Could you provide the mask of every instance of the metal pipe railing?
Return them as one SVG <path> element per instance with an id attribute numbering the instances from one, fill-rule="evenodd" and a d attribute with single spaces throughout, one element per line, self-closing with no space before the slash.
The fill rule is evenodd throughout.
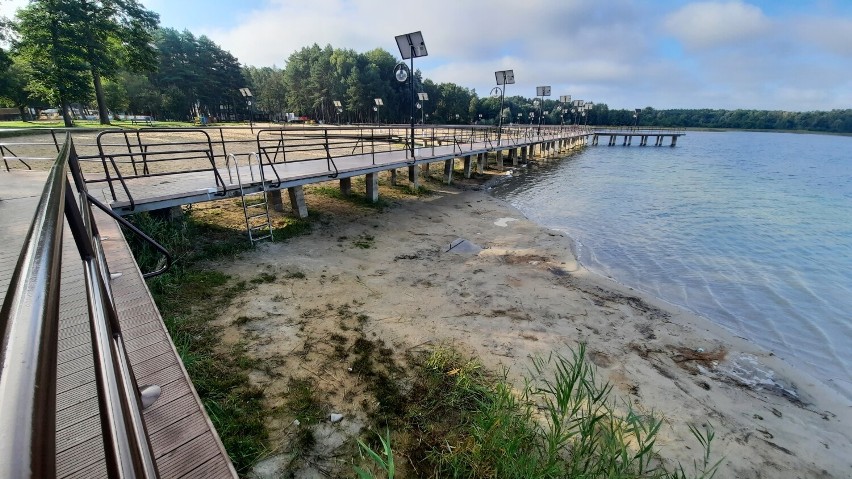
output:
<path id="1" fill-rule="evenodd" d="M 0 317 L 3 339 L 0 349 L 2 368 L 0 375 L 0 477 L 28 478 L 55 477 L 57 344 L 63 231 L 67 220 L 83 264 L 105 453 L 106 467 L 109 477 L 134 478 L 159 478 L 141 411 L 159 397 L 160 387 L 154 386 L 138 387 L 126 353 L 110 285 L 110 277 L 85 185 L 82 178 L 70 134 L 66 134 L 66 139 L 50 172 L 9 288 Z M 79 204 L 75 199 L 66 174 L 70 168 L 79 196 Z"/>
<path id="2" fill-rule="evenodd" d="M 56 368 L 62 245 L 64 222 L 66 176 L 70 145 L 65 145 L 50 171 L 5 298 L 0 316 L 0 327 L 2 331 L 0 385 L 0 477 L 19 478 L 55 477 Z"/>

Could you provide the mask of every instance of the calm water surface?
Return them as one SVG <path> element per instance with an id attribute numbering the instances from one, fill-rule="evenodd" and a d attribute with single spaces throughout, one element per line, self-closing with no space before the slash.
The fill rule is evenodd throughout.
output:
<path id="1" fill-rule="evenodd" d="M 852 137 L 734 132 L 689 132 L 675 147 L 590 147 L 568 159 L 534 168 L 494 187 L 492 193 L 507 200 L 538 224 L 568 233 L 576 242 L 580 261 L 590 269 L 698 313 L 767 348 L 852 398 L 852 205 Z"/>

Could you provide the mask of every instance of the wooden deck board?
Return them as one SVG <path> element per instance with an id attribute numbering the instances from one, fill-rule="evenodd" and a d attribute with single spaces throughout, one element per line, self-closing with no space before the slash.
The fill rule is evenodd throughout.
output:
<path id="1" fill-rule="evenodd" d="M 159 402 L 143 413 L 146 423 L 150 422 L 158 435 L 152 438 L 153 448 L 162 459 L 157 461 L 163 478 L 183 477 L 199 468 L 200 477 L 223 478 L 235 477 L 235 473 L 186 375 L 151 297 L 117 225 L 103 213 L 95 213 L 100 233 L 110 238 L 102 242 L 111 271 L 123 273 L 111 283 L 130 359 L 139 384 L 159 384 L 164 390 Z M 63 243 L 59 335 L 57 366 L 57 478 L 98 478 L 106 476 L 88 313 L 81 262 L 70 232 L 66 226 Z M 0 173 L 0 245 L 0 291 L 3 301 L 44 183 L 45 172 Z M 193 443 L 204 447 L 188 448 L 186 444 L 202 434 L 210 440 Z"/>

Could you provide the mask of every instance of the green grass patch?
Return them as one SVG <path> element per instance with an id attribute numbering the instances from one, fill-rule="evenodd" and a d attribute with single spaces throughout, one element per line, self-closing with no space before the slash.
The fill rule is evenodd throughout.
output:
<path id="1" fill-rule="evenodd" d="M 277 278 L 276 274 L 272 274 L 267 272 L 261 272 L 258 276 L 250 280 L 251 283 L 256 284 L 261 284 L 270 283 L 274 282 Z"/>
<path id="2" fill-rule="evenodd" d="M 312 188 L 311 192 L 319 195 L 344 201 L 355 205 L 373 209 L 382 210 L 388 206 L 388 202 L 379 196 L 379 200 L 374 202 L 364 195 L 356 194 L 344 195 L 340 189 L 336 187 L 323 185 L 319 185 Z"/>
<path id="3" fill-rule="evenodd" d="M 358 238 L 353 241 L 353 246 L 362 249 L 369 249 L 374 247 L 375 237 L 371 235 L 361 234 Z"/>

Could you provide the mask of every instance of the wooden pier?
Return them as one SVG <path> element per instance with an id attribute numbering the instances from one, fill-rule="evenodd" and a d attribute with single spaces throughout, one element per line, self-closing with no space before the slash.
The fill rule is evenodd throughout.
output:
<path id="1" fill-rule="evenodd" d="M 335 131 L 325 128 L 293 133 L 269 130 L 269 142 L 260 133 L 250 141 L 225 142 L 213 143 L 208 134 L 189 129 L 190 134 L 207 137 L 207 141 L 186 140 L 187 131 L 110 132 L 98 134 L 98 146 L 82 156 L 87 189 L 121 215 L 270 190 L 288 190 L 296 213 L 307 215 L 302 185 L 336 179 L 345 190 L 354 176 L 366 175 L 368 197 L 378 200 L 378 173 L 408 168 L 409 179 L 416 187 L 420 169 L 438 161 L 444 164 L 444 181 L 452 182 L 456 159 L 463 160 L 463 174 L 469 178 L 475 166 L 480 172 L 488 166 L 489 153 L 495 157 L 493 167 L 502 169 L 507 162 L 515 166 L 535 155 L 547 157 L 587 143 L 588 131 L 577 129 L 507 129 L 500 141 L 496 141 L 491 130 L 476 131 L 447 128 L 419 136 L 413 151 L 390 141 Z M 149 384 L 159 385 L 163 392 L 154 405 L 143 410 L 144 425 L 160 478 L 236 478 L 236 473 L 183 366 L 117 222 L 100 211 L 94 217 L 111 278 L 109 284 L 127 355 L 138 385 Z M 108 476 L 96 373 L 87 290 L 80 252 L 66 223 L 62 250 L 56 378 L 55 456 L 57 477 L 101 478 Z M 0 288 L 4 302 L 48 174 L 20 168 L 0 172 Z M 226 161 L 239 155 L 250 157 L 253 148 L 257 162 L 238 165 Z M 105 141 L 119 134 L 124 142 Z"/>
<path id="2" fill-rule="evenodd" d="M 648 146 L 650 137 L 654 139 L 654 146 L 663 146 L 666 139 L 670 138 L 670 147 L 675 147 L 677 143 L 678 138 L 685 135 L 684 130 L 634 128 L 624 127 L 623 128 L 597 129 L 591 133 L 592 137 L 591 144 L 595 146 L 599 145 L 599 141 L 600 137 L 607 137 L 607 146 L 616 146 L 620 137 L 622 146 L 630 146 L 633 142 L 634 138 L 638 138 L 638 146 Z"/>

